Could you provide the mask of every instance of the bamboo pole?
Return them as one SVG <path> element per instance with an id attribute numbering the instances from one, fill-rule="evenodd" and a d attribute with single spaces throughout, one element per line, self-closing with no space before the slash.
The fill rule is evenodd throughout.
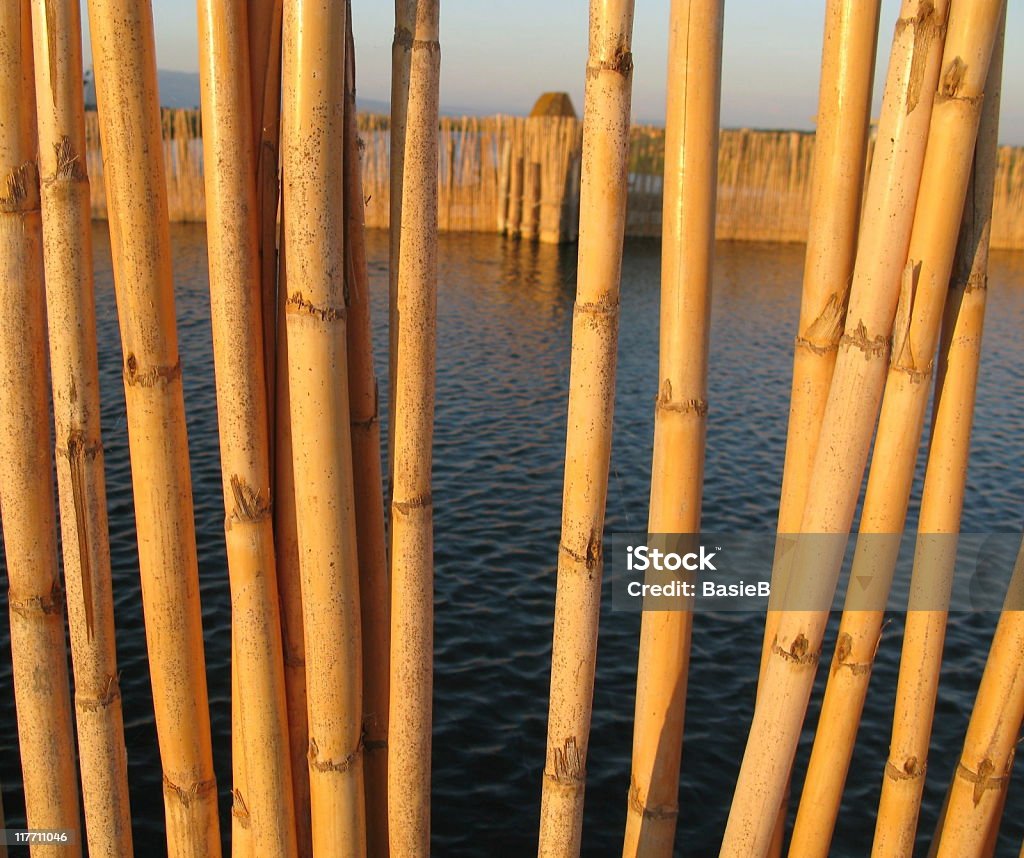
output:
<path id="1" fill-rule="evenodd" d="M 936 138 L 926 163 L 920 198 L 928 203 L 916 223 L 909 258 L 923 261 L 913 302 L 913 315 L 900 313 L 910 324 L 910 350 L 896 356 L 887 382 L 851 576 L 859 584 L 849 590 L 794 832 L 791 850 L 802 856 L 826 856 L 837 816 L 884 618 L 884 611 L 906 515 L 928 395 L 928 384 L 954 244 L 955 215 L 948 219 L 945 237 L 930 250 L 919 237 L 934 206 L 957 207 L 972 157 L 962 143 L 957 165 L 957 152 L 946 139 Z M 949 393 L 944 407 L 936 410 L 935 431 L 944 439 L 933 446 L 932 491 L 940 491 L 947 521 L 958 530 L 964 489 L 977 366 L 965 369 L 969 390 L 962 382 Z M 982 235 L 975 231 L 989 218 L 979 212 L 965 221 L 960 254 L 967 252 L 965 278 Z M 964 344 L 979 336 L 984 303 L 982 295 L 980 309 L 970 310 L 978 298 L 969 297 L 964 309 L 978 314 L 962 334 Z M 936 104 L 932 126 L 941 130 L 946 101 L 941 97 Z M 944 185 L 942 199 L 927 198 L 929 180 Z M 971 360 L 959 344 L 954 347 L 954 360 Z M 947 58 L 961 46 L 951 45 L 952 26 L 946 49 Z M 950 160 L 936 164 L 937 151 L 945 151 Z M 932 495 L 930 505 L 934 507 L 938 496 Z M 936 483 L 939 472 L 948 476 Z M 991 208 L 991 181 L 989 177 L 989 204 Z"/>
<path id="2" fill-rule="evenodd" d="M 347 80 L 344 152 L 346 282 L 348 295 L 348 327 L 347 350 L 360 599 L 363 646 L 363 731 L 368 855 L 385 857 L 388 853 L 388 732 L 390 627 L 389 622 L 389 589 L 383 496 L 377 384 L 373 362 L 368 277 L 364 240 L 364 207 L 358 134 L 356 120 L 356 72 L 350 1 L 347 40 Z"/>
<path id="3" fill-rule="evenodd" d="M 281 617 L 285 683 L 298 853 L 304 857 L 312 854 L 310 782 L 307 754 L 309 743 L 301 576 L 300 571 L 292 457 L 290 392 L 288 381 L 288 347 L 286 313 L 287 289 L 287 262 L 285 245 L 283 241 L 278 256 L 277 347 L 275 395 L 277 399 L 274 468 L 274 501 L 273 508 L 275 549 Z M 282 222 L 285 216 L 282 203 Z"/>
<path id="4" fill-rule="evenodd" d="M 674 0 L 670 10 L 668 85 L 665 147 L 660 354 L 648 531 L 653 534 L 697 534 L 700 526 L 707 405 L 707 371 L 713 255 L 724 3 L 720 0 Z M 623 856 L 672 856 L 676 825 L 692 616 L 689 608 L 684 611 L 645 611 L 642 616 L 637 682 L 631 779 Z"/>
<path id="5" fill-rule="evenodd" d="M 900 406 L 908 445 L 915 455 L 927 401 L 927 387 L 971 166 L 991 55 L 1004 5 L 1002 0 L 952 7 L 939 86 L 909 256 L 915 266 L 915 291 L 906 326 L 894 339 L 893 366 L 886 392 L 886 406 L 890 400 L 889 386 L 894 388 L 893 406 Z M 873 856 L 908 856 L 913 849 L 940 670 L 948 601 L 959 531 L 973 401 L 953 395 L 939 400 L 922 497 L 919 531 L 901 661 L 889 758 L 886 764 L 873 849 Z M 919 610 L 914 603 L 918 598 L 924 603 Z"/>
<path id="6" fill-rule="evenodd" d="M 103 139 L 106 194 L 111 215 L 111 244 L 125 368 L 124 377 L 144 607 L 157 730 L 163 766 L 168 848 L 171 856 L 220 856 L 216 782 L 213 772 L 188 451 L 174 308 L 164 170 L 162 160 L 151 5 L 133 0 L 90 0 L 89 7 L 97 98 Z"/>
<path id="7" fill-rule="evenodd" d="M 420 0 L 416 3 L 405 130 L 399 246 L 407 250 L 398 259 L 396 304 L 397 334 L 393 382 L 393 460 L 390 547 L 392 589 L 388 785 L 391 853 L 398 855 L 428 855 L 430 851 L 430 781 L 433 649 L 433 552 L 431 478 L 436 334 L 438 106 L 440 58 L 438 0 Z"/>
<path id="8" fill-rule="evenodd" d="M 0 56 L 4 57 L 4 71 L 0 78 L 0 234 L 0 301 L 6 312 L 0 314 L 0 502 L 9 591 L 8 597 L 13 683 L 28 828 L 79 830 L 79 813 L 71 707 L 63 622 L 63 596 L 58 567 L 48 423 L 45 310 L 39 180 L 37 169 L 31 20 L 28 0 L 11 0 L 0 5 Z M 33 856 L 79 856 L 81 852 L 77 835 L 73 846 L 33 846 Z"/>
<path id="9" fill-rule="evenodd" d="M 992 831 L 996 831 L 1008 790 L 1011 765 L 1024 714 L 1024 546 L 1022 546 L 982 677 L 960 759 L 954 775 L 937 853 L 940 858 L 979 858 L 992 852 L 985 847 Z"/>
<path id="10" fill-rule="evenodd" d="M 346 354 L 346 302 L 344 278 L 343 169 L 346 7 L 330 0 L 289 0 L 284 9 L 282 145 L 284 158 L 284 227 L 289 293 L 286 305 L 293 474 L 305 641 L 312 839 L 314 855 L 360 855 L 366 847 L 363 783 L 361 635 Z"/>
<path id="11" fill-rule="evenodd" d="M 722 856 L 763 855 L 771 840 L 788 780 L 813 682 L 824 631 L 858 497 L 885 380 L 888 349 L 914 212 L 905 201 L 916 198 L 941 54 L 947 6 L 943 0 L 904 0 L 894 37 L 876 147 L 857 250 L 847 316 L 819 435 L 829 443 L 817 444 L 799 533 L 807 535 L 793 546 L 786 605 L 772 643 L 726 829 Z"/>
<path id="12" fill-rule="evenodd" d="M 257 205 L 256 156 L 253 149 L 247 11 L 243 0 L 200 0 L 198 17 L 204 161 L 218 166 L 205 172 L 211 306 L 225 518 L 225 535 L 232 600 L 233 663 L 237 676 L 238 720 L 233 726 L 241 732 L 245 781 L 234 788 L 247 812 L 253 855 L 297 855 L 292 803 L 279 799 L 292 794 L 282 651 L 271 510 L 270 467 L 260 268 L 259 241 L 261 209 Z"/>
<path id="13" fill-rule="evenodd" d="M 103 449 L 100 433 L 100 399 L 93 285 L 89 181 L 86 169 L 80 8 L 78 2 L 34 0 L 32 16 L 37 96 L 45 273 L 62 542 L 75 687 L 75 705 L 83 799 L 89 851 L 92 856 L 128 856 L 133 853 L 125 745 L 116 653 Z"/>
<path id="14" fill-rule="evenodd" d="M 592 707 L 601 584 L 603 528 L 610 458 L 619 306 L 619 292 L 627 188 L 632 70 L 631 38 L 634 6 L 632 0 L 592 0 L 590 12 L 589 51 L 584 109 L 583 158 L 577 288 L 573 326 L 561 540 L 559 545 L 547 743 L 542 792 L 539 852 L 540 856 L 574 856 L 580 853 L 586 762 Z"/>

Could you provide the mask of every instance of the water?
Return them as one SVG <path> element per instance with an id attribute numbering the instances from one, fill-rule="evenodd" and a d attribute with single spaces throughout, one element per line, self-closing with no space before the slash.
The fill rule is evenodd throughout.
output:
<path id="1" fill-rule="evenodd" d="M 437 579 L 433 829 L 435 855 L 525 856 L 535 853 L 545 734 L 576 248 L 530 247 L 488 235 L 441 236 L 437 416 L 434 480 Z M 721 243 L 715 275 L 704 518 L 708 531 L 773 530 L 784 449 L 792 341 L 798 308 L 802 246 Z M 178 320 L 190 438 L 214 744 L 224 832 L 229 832 L 229 619 L 203 225 L 173 226 Z M 94 227 L 103 411 L 118 633 L 136 848 L 163 854 L 159 763 L 151 710 L 140 604 L 118 335 L 106 225 Z M 692 856 L 716 855 L 751 713 L 763 621 L 760 615 L 699 613 L 695 621 L 677 851 Z M 990 307 L 963 529 L 1018 531 L 1024 510 L 1024 385 L 1020 331 L 1024 325 L 1024 254 L 993 255 Z M 615 436 L 608 503 L 608 529 L 635 530 L 645 528 L 656 383 L 659 245 L 653 240 L 630 240 L 625 253 Z M 639 615 L 606 610 L 602 616 L 584 834 L 585 855 L 612 855 L 621 848 L 628 782 Z M 988 614 L 954 614 L 951 623 L 920 831 L 930 836 L 942 794 L 956 759 L 996 618 Z M 902 627 L 896 616 L 884 635 L 833 851 L 837 857 L 867 855 L 889 734 Z M 24 822 L 5 622 L 0 646 L 0 776 L 9 826 Z M 386 235 L 368 234 L 377 363 L 385 404 Z M 1015 856 L 1024 832 L 1024 794 L 1013 784 L 998 854 Z M 800 755 L 806 760 L 811 734 L 806 733 Z"/>

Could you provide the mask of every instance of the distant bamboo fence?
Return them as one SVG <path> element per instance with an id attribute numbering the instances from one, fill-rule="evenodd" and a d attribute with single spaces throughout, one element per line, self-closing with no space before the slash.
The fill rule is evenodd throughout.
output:
<path id="1" fill-rule="evenodd" d="M 575 240 L 578 214 L 580 123 L 572 118 L 495 116 L 491 117 L 441 117 L 439 132 L 439 230 L 448 231 L 500 232 L 550 242 Z M 814 135 L 805 131 L 722 130 L 719 151 L 716 238 L 730 240 L 802 242 L 806 239 Z M 205 215 L 201 125 L 198 110 L 164 110 L 163 123 L 170 221 L 204 221 Z M 627 235 L 656 237 L 661 233 L 664 130 L 649 126 L 635 126 L 632 131 Z M 991 246 L 1003 249 L 1024 249 L 1024 147 L 1002 146 L 998 153 Z M 368 228 L 387 228 L 389 209 L 389 124 L 387 116 L 361 113 L 358 123 L 363 145 L 363 182 Z M 88 113 L 86 122 L 93 217 L 103 219 L 107 213 L 96 114 Z"/>

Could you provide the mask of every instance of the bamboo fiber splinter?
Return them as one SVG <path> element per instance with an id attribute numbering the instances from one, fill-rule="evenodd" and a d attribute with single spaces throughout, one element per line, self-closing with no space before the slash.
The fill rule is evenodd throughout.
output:
<path id="1" fill-rule="evenodd" d="M 68 591 L 68 619 L 72 650 L 83 801 L 90 855 L 130 857 L 132 845 L 126 754 L 116 654 L 103 449 L 100 434 L 100 398 L 93 285 L 89 179 L 86 172 L 80 5 L 72 0 L 34 1 L 33 16 L 37 97 L 48 320 L 65 579 Z"/>
<path id="2" fill-rule="evenodd" d="M 239 823 L 248 827 L 253 855 L 296 856 L 294 807 L 280 797 L 292 795 L 282 650 L 271 511 L 270 467 L 262 312 L 257 194 L 249 82 L 246 5 L 240 0 L 199 0 L 199 38 L 205 160 L 219 169 L 205 171 L 211 307 L 225 518 L 225 534 L 232 603 L 232 659 L 238 719 L 234 726 L 242 740 L 236 744 L 244 758 L 244 783 L 235 783 L 236 810 L 246 809 Z"/>
<path id="3" fill-rule="evenodd" d="M 914 212 L 905 202 L 916 197 L 941 54 L 946 11 L 946 3 L 927 0 L 905 0 L 896 29 L 858 246 L 848 311 L 811 472 L 799 538 L 794 546 L 786 598 L 788 610 L 782 614 L 769 653 L 724 838 L 722 856 L 764 855 L 775 829 L 813 683 L 825 627 L 859 493 L 886 376 L 889 343 Z"/>
<path id="4" fill-rule="evenodd" d="M 603 529 L 610 461 L 619 307 L 619 294 L 628 174 L 628 155 L 632 76 L 631 36 L 634 6 L 632 0 L 592 0 L 590 14 L 589 52 L 584 109 L 583 155 L 577 287 L 574 310 L 562 516 L 552 654 L 547 743 L 543 776 L 539 855 L 573 857 L 580 853 L 586 762 L 591 718 L 601 586 Z"/>
<path id="5" fill-rule="evenodd" d="M 96 87 L 103 144 L 106 193 L 110 213 L 111 248 L 124 362 L 124 377 L 143 600 L 156 723 L 161 755 L 169 856 L 216 858 L 220 853 L 216 782 L 213 771 L 189 460 L 175 315 L 151 5 L 143 0 L 90 0 L 89 8 Z"/>
<path id="6" fill-rule="evenodd" d="M 285 304 L 293 477 L 305 645 L 312 839 L 314 855 L 361 855 L 366 849 L 363 779 L 361 634 L 346 353 L 346 301 L 344 279 L 343 149 L 344 145 L 346 6 L 330 0 L 288 0 L 284 7 L 282 124 L 284 233 L 288 292 Z"/>
<path id="7" fill-rule="evenodd" d="M 674 0 L 671 6 L 665 158 L 660 353 L 648 532 L 655 534 L 694 534 L 699 532 L 707 407 L 707 370 L 714 229 L 723 13 L 723 0 Z M 671 856 L 676 826 L 692 615 L 687 611 L 644 611 L 639 650 L 631 779 L 623 855 Z"/>
<path id="8" fill-rule="evenodd" d="M 78 793 L 63 619 L 64 599 L 59 577 L 51 475 L 46 387 L 45 327 L 39 185 L 36 160 L 30 8 L 27 0 L 11 0 L 0 4 L 0 55 L 6 60 L 0 79 L 0 242 L 0 382 L 0 501 L 9 587 L 8 597 L 12 666 L 27 821 L 29 828 L 77 829 L 79 825 Z M 74 847 L 33 847 L 33 854 L 74 857 L 81 854 L 77 838 Z"/>

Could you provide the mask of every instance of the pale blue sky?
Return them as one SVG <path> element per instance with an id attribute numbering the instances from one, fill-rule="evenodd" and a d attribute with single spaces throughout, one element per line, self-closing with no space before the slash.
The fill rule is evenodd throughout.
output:
<path id="1" fill-rule="evenodd" d="M 581 110 L 587 35 L 587 0 L 441 0 L 442 106 L 447 112 L 526 112 L 539 92 L 566 89 Z M 727 127 L 810 128 L 815 111 L 825 0 L 726 0 L 723 69 L 722 124 Z M 633 113 L 635 121 L 661 121 L 664 113 L 668 0 L 637 0 L 633 48 L 635 63 Z M 353 0 L 359 94 L 365 99 L 388 99 L 394 4 L 385 0 Z M 1024 51 L 1024 2 L 1009 0 L 1001 133 L 1004 142 L 1024 145 Z M 185 71 L 197 69 L 195 6 L 193 0 L 153 0 L 160 68 Z M 876 88 L 876 115 L 890 42 L 899 7 L 899 0 L 883 0 Z"/>

